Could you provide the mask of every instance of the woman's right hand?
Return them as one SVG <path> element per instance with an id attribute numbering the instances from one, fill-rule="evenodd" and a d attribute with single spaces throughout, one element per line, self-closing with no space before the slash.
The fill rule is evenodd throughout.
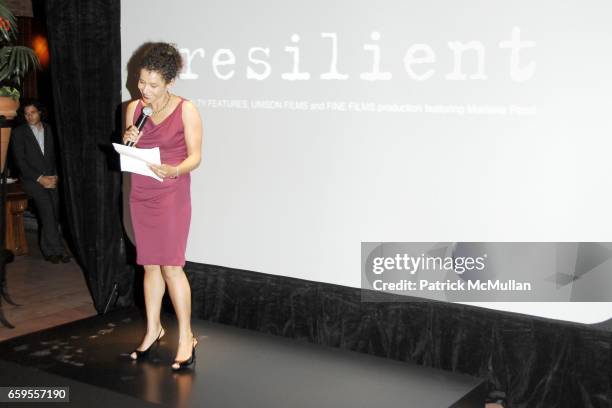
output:
<path id="1" fill-rule="evenodd" d="M 128 127 L 125 132 L 123 136 L 123 143 L 127 145 L 128 144 L 134 146 L 138 142 L 144 132 L 138 130 L 136 127 L 132 125 L 132 126 Z"/>

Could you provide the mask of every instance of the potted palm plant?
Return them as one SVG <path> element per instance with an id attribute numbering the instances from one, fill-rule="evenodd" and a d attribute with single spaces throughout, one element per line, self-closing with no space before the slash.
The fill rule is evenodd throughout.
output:
<path id="1" fill-rule="evenodd" d="M 24 78 L 31 70 L 40 66 L 37 56 L 31 48 L 12 44 L 16 37 L 17 25 L 15 17 L 2 0 L 0 0 L 0 115 L 12 120 L 17 114 L 19 103 L 21 82 Z M 4 170 L 7 149 L 10 138 L 10 127 L 6 128 L 2 127 L 1 133 L 0 170 Z"/>

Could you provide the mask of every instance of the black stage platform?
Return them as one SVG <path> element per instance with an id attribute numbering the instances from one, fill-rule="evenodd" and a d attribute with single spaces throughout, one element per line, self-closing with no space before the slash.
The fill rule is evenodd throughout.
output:
<path id="1" fill-rule="evenodd" d="M 141 338 L 144 322 L 138 311 L 132 309 L 87 319 L 9 340 L 0 344 L 0 386 L 70 386 L 71 407 L 157 406 L 236 407 L 351 407 L 433 407 L 484 407 L 485 387 L 480 379 L 358 353 L 331 348 L 199 320 L 193 320 L 193 328 L 200 341 L 197 351 L 196 369 L 173 374 L 170 365 L 176 345 L 176 323 L 172 316 L 162 316 L 167 332 L 158 350 L 143 362 L 131 362 L 127 354 Z"/>

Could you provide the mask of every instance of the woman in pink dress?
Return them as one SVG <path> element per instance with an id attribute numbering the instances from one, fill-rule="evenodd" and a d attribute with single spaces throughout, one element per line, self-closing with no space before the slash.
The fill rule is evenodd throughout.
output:
<path id="1" fill-rule="evenodd" d="M 124 143 L 133 143 L 140 148 L 160 147 L 161 165 L 151 165 L 151 170 L 164 181 L 159 181 L 147 176 L 132 174 L 129 201 L 137 253 L 137 263 L 145 267 L 144 290 L 147 320 L 147 329 L 141 344 L 131 353 L 131 358 L 136 360 L 145 356 L 153 344 L 159 341 L 165 333 L 160 321 L 161 302 L 167 285 L 177 317 L 179 330 L 179 342 L 173 367 L 177 371 L 194 363 L 197 341 L 191 330 L 191 290 L 183 269 L 185 262 L 185 251 L 191 215 L 190 188 L 190 172 L 199 166 L 201 158 L 202 124 L 198 111 L 192 103 L 169 92 L 182 66 L 181 54 L 172 44 L 156 43 L 145 54 L 140 64 L 138 86 L 142 98 L 128 104 L 126 115 L 126 130 L 123 137 Z M 133 124 L 147 104 L 153 111 L 140 133 Z"/>

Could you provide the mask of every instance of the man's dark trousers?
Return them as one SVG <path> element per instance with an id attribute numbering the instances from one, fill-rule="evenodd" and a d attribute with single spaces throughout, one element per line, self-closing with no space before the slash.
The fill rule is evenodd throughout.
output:
<path id="1" fill-rule="evenodd" d="M 21 182 L 24 192 L 33 199 L 39 215 L 39 219 L 42 224 L 40 242 L 41 250 L 44 256 L 61 256 L 65 252 L 59 228 L 59 196 L 56 188 L 50 189 L 45 188 L 35 180 L 40 176 L 53 176 L 57 175 L 56 163 L 53 136 L 51 129 L 47 124 L 43 123 L 44 129 L 44 155 L 31 129 L 27 124 L 18 127 L 13 130 L 11 140 L 11 146 L 16 163 L 21 173 Z"/>

